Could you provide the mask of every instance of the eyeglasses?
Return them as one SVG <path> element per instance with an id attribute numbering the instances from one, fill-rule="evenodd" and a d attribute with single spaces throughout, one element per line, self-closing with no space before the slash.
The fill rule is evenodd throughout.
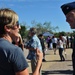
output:
<path id="1" fill-rule="evenodd" d="M 16 24 L 17 27 L 20 27 L 19 21 L 17 21 Z"/>
<path id="2" fill-rule="evenodd" d="M 14 26 L 8 25 L 7 26 L 13 29 L 20 28 L 20 25 L 18 20 Z"/>

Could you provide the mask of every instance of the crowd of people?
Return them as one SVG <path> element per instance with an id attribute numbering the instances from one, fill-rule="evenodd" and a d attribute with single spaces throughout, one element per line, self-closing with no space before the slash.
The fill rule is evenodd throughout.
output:
<path id="1" fill-rule="evenodd" d="M 25 57 L 23 53 L 24 48 L 27 48 L 25 49 L 29 50 L 29 55 L 28 53 L 27 59 L 31 61 L 31 63 L 32 75 L 42 75 L 41 71 L 42 61 L 46 61 L 45 56 L 45 51 L 46 47 L 45 47 L 43 34 L 39 34 L 37 37 L 37 32 L 36 28 L 32 27 L 31 29 L 30 27 L 29 34 L 30 40 L 28 41 L 26 45 L 25 46 L 22 40 L 21 35 L 19 33 L 20 28 L 21 30 L 19 23 L 19 18 L 17 14 L 17 13 L 10 9 L 6 8 L 2 8 L 1 10 L 0 8 L 0 75 L 29 75 L 28 68 L 28 64 Z M 75 42 L 74 37 L 72 38 L 62 36 L 64 35 L 59 35 L 59 37 L 58 38 L 54 36 L 50 37 L 49 35 L 47 38 L 45 41 L 46 41 L 48 49 L 52 49 L 54 50 L 54 54 L 56 54 L 57 47 L 59 50 L 60 61 L 65 61 L 65 56 L 64 58 L 63 51 L 64 51 L 66 55 L 66 48 L 73 48 L 72 60 L 73 64 L 73 75 L 75 75 L 75 46 L 74 48 Z M 61 7 L 62 10 L 66 17 L 66 21 L 70 24 L 71 28 L 75 28 L 75 2 L 70 3 L 64 4 Z M 69 43 L 70 41 L 70 45 Z"/>
<path id="2" fill-rule="evenodd" d="M 53 36 L 48 36 L 46 40 L 47 44 L 48 44 L 48 48 L 51 49 L 56 48 L 57 40 L 58 42 L 59 37 Z M 72 41 L 74 37 L 72 36 L 73 37 L 68 36 L 64 36 L 62 35 L 64 46 L 65 44 L 65 48 L 72 48 Z M 56 50 L 55 49 L 55 51 L 56 51 Z"/>
<path id="3" fill-rule="evenodd" d="M 54 50 L 54 54 L 56 54 L 56 51 L 59 46 L 58 43 L 60 37 L 53 36 L 49 36 L 46 38 L 47 46 L 48 44 L 48 49 L 53 49 Z M 72 42 L 74 38 L 73 36 L 69 37 L 71 36 L 65 36 L 61 35 L 62 37 L 63 45 L 65 52 L 66 55 L 66 49 L 68 48 L 72 48 Z M 59 36 L 60 36 L 60 35 L 59 34 Z"/>

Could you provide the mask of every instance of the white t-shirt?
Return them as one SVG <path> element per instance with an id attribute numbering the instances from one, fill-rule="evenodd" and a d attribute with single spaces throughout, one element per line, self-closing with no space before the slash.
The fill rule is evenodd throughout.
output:
<path id="1" fill-rule="evenodd" d="M 52 41 L 52 43 L 57 43 L 57 38 L 53 38 Z"/>
<path id="2" fill-rule="evenodd" d="M 59 48 L 63 48 L 63 44 L 62 40 L 59 40 Z"/>
<path id="3" fill-rule="evenodd" d="M 67 38 L 66 40 L 66 36 L 63 36 L 63 44 L 66 44 Z"/>

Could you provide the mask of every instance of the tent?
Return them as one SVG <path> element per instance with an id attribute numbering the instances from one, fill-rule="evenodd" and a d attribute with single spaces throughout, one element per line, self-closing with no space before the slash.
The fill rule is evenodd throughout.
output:
<path id="1" fill-rule="evenodd" d="M 46 32 L 42 34 L 44 35 L 42 36 L 53 36 L 55 35 L 48 32 Z"/>

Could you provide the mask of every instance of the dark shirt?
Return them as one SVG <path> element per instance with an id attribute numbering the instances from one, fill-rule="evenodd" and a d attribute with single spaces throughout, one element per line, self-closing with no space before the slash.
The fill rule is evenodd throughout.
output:
<path id="1" fill-rule="evenodd" d="M 27 62 L 25 58 L 22 50 L 21 51 L 21 47 L 20 49 L 19 47 L 14 45 L 6 40 L 5 40 L 2 38 L 0 38 L 0 75 L 15 75 L 15 73 L 23 70 L 27 68 L 28 66 Z"/>
<path id="2" fill-rule="evenodd" d="M 42 49 L 43 51 L 45 49 L 44 40 L 40 38 L 39 38 L 41 43 Z"/>
<path id="3" fill-rule="evenodd" d="M 74 37 L 73 44 L 73 50 L 72 57 L 75 57 L 75 39 Z"/>

